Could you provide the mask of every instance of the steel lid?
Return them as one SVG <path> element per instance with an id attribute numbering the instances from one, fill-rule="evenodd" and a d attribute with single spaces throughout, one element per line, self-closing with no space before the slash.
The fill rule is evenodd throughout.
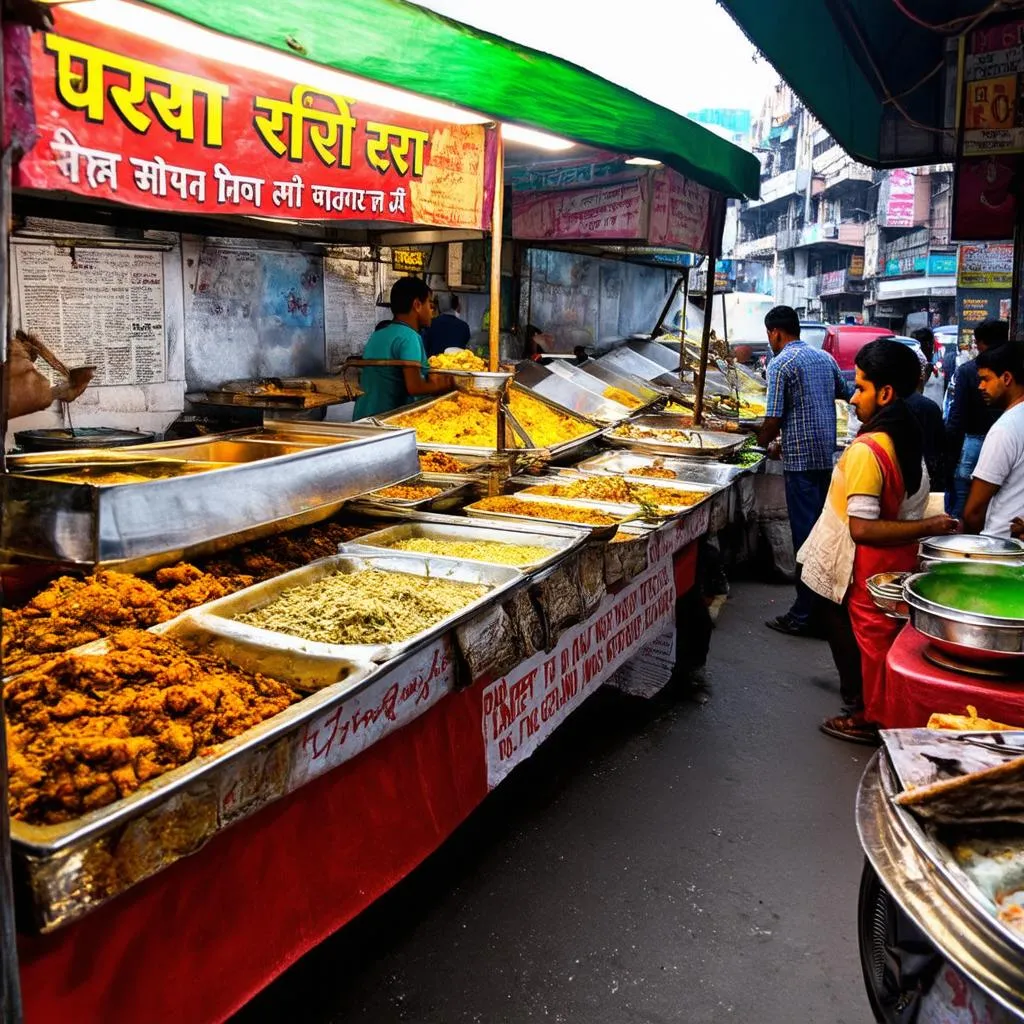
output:
<path id="1" fill-rule="evenodd" d="M 1024 560 L 1024 542 L 1015 539 L 969 535 L 953 535 L 924 538 L 921 542 L 919 552 L 922 556 L 939 559 L 999 559 L 1003 560 L 1014 559 Z"/>

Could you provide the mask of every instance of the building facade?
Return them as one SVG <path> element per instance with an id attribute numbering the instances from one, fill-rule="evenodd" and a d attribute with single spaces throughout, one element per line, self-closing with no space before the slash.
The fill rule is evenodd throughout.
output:
<path id="1" fill-rule="evenodd" d="M 752 123 L 752 146 L 762 165 L 760 199 L 735 204 L 724 242 L 724 255 L 734 261 L 737 290 L 761 292 L 797 309 L 803 318 L 836 323 L 850 319 L 881 324 L 900 334 L 924 325 L 952 322 L 955 304 L 956 247 L 950 243 L 952 172 L 948 166 L 877 172 L 852 160 L 785 84 L 779 82 Z"/>

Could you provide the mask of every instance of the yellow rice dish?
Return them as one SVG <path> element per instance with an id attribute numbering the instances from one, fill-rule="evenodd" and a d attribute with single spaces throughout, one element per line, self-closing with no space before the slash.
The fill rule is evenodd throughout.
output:
<path id="1" fill-rule="evenodd" d="M 423 537 L 402 540 L 390 545 L 391 549 L 518 567 L 540 562 L 552 554 L 552 550 L 538 545 L 517 545 L 495 541 L 474 541 L 436 540 Z"/>

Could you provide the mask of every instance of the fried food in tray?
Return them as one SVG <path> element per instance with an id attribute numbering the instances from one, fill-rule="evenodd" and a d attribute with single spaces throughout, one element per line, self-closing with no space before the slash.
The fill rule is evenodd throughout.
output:
<path id="1" fill-rule="evenodd" d="M 442 452 L 420 452 L 419 461 L 421 472 L 425 472 L 445 474 L 462 474 L 468 472 L 472 467 L 452 456 Z"/>
<path id="2" fill-rule="evenodd" d="M 604 388 L 602 393 L 605 398 L 631 409 L 636 409 L 641 407 L 644 403 L 641 399 L 626 391 L 624 389 L 613 386 L 609 386 Z"/>
<path id="3" fill-rule="evenodd" d="M 4 675 L 10 676 L 33 669 L 55 655 L 127 628 L 145 629 L 171 619 L 185 611 L 337 552 L 339 544 L 370 532 L 371 528 L 353 527 L 327 522 L 240 547 L 204 563 L 202 568 L 184 563 L 158 570 L 150 579 L 106 570 L 84 579 L 60 576 L 20 609 L 5 609 L 2 642 Z"/>
<path id="4" fill-rule="evenodd" d="M 483 372 L 488 370 L 488 365 L 484 360 L 468 349 L 462 349 L 457 352 L 447 352 L 431 356 L 428 361 L 430 368 L 437 370 L 458 370 L 476 372 Z"/>
<path id="5" fill-rule="evenodd" d="M 265 605 L 238 616 L 238 622 L 316 642 L 339 645 L 387 644 L 402 641 L 422 633 L 486 594 L 488 586 L 378 569 L 366 569 L 354 572 L 337 572 L 304 586 L 293 587 Z"/>
<path id="6" fill-rule="evenodd" d="M 405 501 L 418 501 L 434 497 L 442 493 L 443 488 L 429 485 L 395 485 L 372 492 L 370 497 Z"/>
<path id="7" fill-rule="evenodd" d="M 594 509 L 576 507 L 550 502 L 524 501 L 511 496 L 487 497 L 468 506 L 467 511 L 472 511 L 520 516 L 535 519 L 541 519 L 593 526 L 613 526 L 621 522 L 623 517 L 616 516 Z"/>
<path id="8" fill-rule="evenodd" d="M 281 682 L 234 668 L 217 657 L 193 653 L 171 639 L 138 630 L 123 630 L 110 637 L 107 653 L 66 653 L 4 684 L 9 765 L 8 801 L 13 817 L 31 824 L 54 824 L 71 819 L 130 795 L 143 783 L 185 763 L 219 743 L 239 735 L 298 701 L 301 696 Z"/>
<path id="9" fill-rule="evenodd" d="M 563 498 L 610 502 L 618 504 L 635 504 L 659 507 L 689 507 L 706 497 L 706 492 L 649 485 L 620 476 L 590 478 L 564 483 L 541 484 L 527 488 L 526 493 Z"/>
<path id="10" fill-rule="evenodd" d="M 416 429 L 418 443 L 480 448 L 494 448 L 497 443 L 497 400 L 484 396 L 459 392 L 421 409 L 391 417 L 388 421 L 393 425 Z M 509 409 L 536 447 L 550 448 L 576 439 L 596 430 L 591 424 L 555 410 L 539 400 L 517 389 L 512 389 L 508 395 Z M 522 446 L 517 437 L 516 446 Z"/>

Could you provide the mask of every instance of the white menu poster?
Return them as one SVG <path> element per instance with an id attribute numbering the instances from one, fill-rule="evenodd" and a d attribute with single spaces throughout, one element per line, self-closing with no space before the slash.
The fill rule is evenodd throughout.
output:
<path id="1" fill-rule="evenodd" d="M 17 289 L 15 321 L 22 329 L 34 333 L 69 367 L 96 366 L 96 373 L 91 386 L 142 385 L 164 382 L 166 378 L 163 259 L 162 253 L 136 250 L 18 244 L 12 246 Z M 39 359 L 37 367 L 53 379 L 53 372 Z"/>

